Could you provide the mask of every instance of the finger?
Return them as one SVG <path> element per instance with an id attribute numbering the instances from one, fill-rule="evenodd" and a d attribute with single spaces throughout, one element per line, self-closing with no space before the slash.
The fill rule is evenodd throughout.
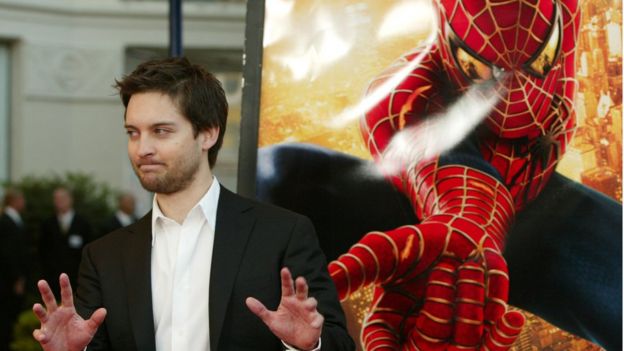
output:
<path id="1" fill-rule="evenodd" d="M 88 321 L 88 323 L 89 327 L 93 329 L 91 330 L 96 330 L 103 322 L 107 314 L 107 310 L 104 308 L 99 308 L 92 314 Z"/>
<path id="2" fill-rule="evenodd" d="M 507 265 L 501 254 L 491 249 L 485 249 L 484 253 L 486 265 L 486 282 L 487 290 L 486 295 L 485 318 L 486 326 L 493 326 L 501 317 L 505 313 L 507 304 L 509 287 L 509 281 Z"/>
<path id="3" fill-rule="evenodd" d="M 337 260 L 331 262 L 328 267 L 328 270 L 338 293 L 338 297 L 341 302 L 347 299 L 347 298 L 351 293 L 351 285 L 352 287 L 351 277 L 353 276 L 357 278 L 364 279 L 359 275 L 353 275 L 349 270 L 348 266 L 341 261 Z M 365 272 L 364 268 L 362 268 L 361 272 Z M 343 257 L 340 259 L 344 261 Z"/>
<path id="4" fill-rule="evenodd" d="M 41 304 L 37 303 L 33 305 L 33 311 L 36 316 L 38 319 L 42 324 L 48 321 L 48 315 L 46 311 Z"/>
<path id="5" fill-rule="evenodd" d="M 451 344 L 443 351 L 475 351 L 480 350 L 479 346 L 470 347 L 457 345 Z"/>
<path id="6" fill-rule="evenodd" d="M 59 282 L 61 290 L 61 305 L 68 307 L 74 307 L 73 300 L 73 294 L 71 284 L 68 275 L 64 273 L 62 273 L 59 278 Z"/>
<path id="7" fill-rule="evenodd" d="M 296 297 L 300 300 L 304 301 L 303 300 L 307 299 L 308 295 L 308 286 L 306 281 L 304 277 L 299 277 L 295 280 L 296 292 Z"/>
<path id="8" fill-rule="evenodd" d="M 286 297 L 294 295 L 295 293 L 292 276 L 288 268 L 284 267 L 281 271 L 281 277 L 282 293 L 282 297 Z"/>
<path id="9" fill-rule="evenodd" d="M 304 301 L 304 308 L 309 311 L 316 311 L 318 305 L 318 301 L 315 298 L 311 297 Z"/>
<path id="10" fill-rule="evenodd" d="M 511 347 L 519 335 L 525 322 L 524 316 L 520 313 L 516 311 L 509 311 L 504 314 L 488 332 L 481 350 L 498 351 L 506 351 Z"/>
<path id="11" fill-rule="evenodd" d="M 373 306 L 373 312 L 365 318 L 362 328 L 361 335 L 362 350 L 400 350 L 402 341 L 400 338 L 400 329 L 396 328 L 392 325 L 392 321 L 387 321 L 385 312 L 379 313 L 375 311 L 375 306 Z M 401 323 L 400 322 L 396 322 L 397 326 Z M 415 347 L 413 350 L 417 350 Z"/>
<path id="12" fill-rule="evenodd" d="M 485 275 L 484 268 L 479 264 L 475 262 L 468 262 L 461 265 L 458 269 L 456 288 L 455 313 L 455 327 L 453 333 L 453 340 L 454 344 L 460 347 L 477 347 L 481 342 L 484 328 L 483 324 L 484 318 L 485 284 L 484 286 Z"/>
<path id="13" fill-rule="evenodd" d="M 55 299 L 54 295 L 50 288 L 48 284 L 45 280 L 40 280 L 37 284 L 40 293 L 45 306 L 48 313 L 53 313 L 57 308 L 57 303 Z"/>
<path id="14" fill-rule="evenodd" d="M 43 331 L 39 329 L 35 329 L 32 334 L 36 341 L 43 345 L 49 341 L 47 336 Z"/>
<path id="15" fill-rule="evenodd" d="M 260 301 L 252 297 L 248 297 L 245 302 L 248 308 L 266 324 L 269 325 L 271 313 Z"/>
<path id="16" fill-rule="evenodd" d="M 443 258 L 440 262 L 435 265 L 429 275 L 425 291 L 424 303 L 416 321 L 416 328 L 415 343 L 422 349 L 436 349 L 440 343 L 444 342 L 451 337 L 452 332 L 454 309 L 453 303 L 455 299 L 455 285 L 456 279 L 455 275 L 458 264 L 456 261 Z"/>
<path id="17" fill-rule="evenodd" d="M 302 313 L 302 314 L 305 319 L 307 323 L 312 324 L 310 325 L 314 324 L 314 321 L 318 319 L 319 318 L 317 317 L 322 315 L 317 311 L 316 306 L 317 308 L 317 303 L 316 299 L 312 298 L 310 298 L 303 302 L 304 311 L 306 312 Z"/>
<path id="18" fill-rule="evenodd" d="M 312 328 L 316 329 L 320 329 L 323 325 L 324 321 L 324 317 L 319 313 L 316 313 L 315 317 L 311 320 L 309 324 Z"/>

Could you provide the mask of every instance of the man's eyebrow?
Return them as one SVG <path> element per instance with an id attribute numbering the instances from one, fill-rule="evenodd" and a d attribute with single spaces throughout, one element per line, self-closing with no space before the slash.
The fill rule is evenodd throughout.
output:
<path id="1" fill-rule="evenodd" d="M 150 128 L 153 128 L 167 126 L 174 126 L 177 124 L 174 122 L 159 122 L 150 125 Z M 124 124 L 124 128 L 129 129 L 129 128 L 136 129 L 136 127 L 130 124 L 126 124 L 128 123 Z"/>
<path id="2" fill-rule="evenodd" d="M 167 127 L 171 127 L 176 125 L 176 123 L 172 122 L 159 122 L 150 125 L 150 128 Z"/>

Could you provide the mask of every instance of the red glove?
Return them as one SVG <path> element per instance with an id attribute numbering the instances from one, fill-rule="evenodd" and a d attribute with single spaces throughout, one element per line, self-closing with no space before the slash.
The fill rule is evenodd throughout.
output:
<path id="1" fill-rule="evenodd" d="M 509 283 L 506 264 L 502 256 L 504 237 L 514 212 L 513 200 L 506 187 L 488 174 L 463 166 L 438 166 L 436 160 L 416 168 L 406 176 L 410 197 L 419 217 L 423 219 L 420 224 L 402 227 L 386 232 L 372 232 L 367 234 L 346 253 L 328 266 L 342 300 L 360 288 L 370 284 L 376 284 L 373 306 L 363 326 L 362 339 L 365 349 L 375 349 L 384 345 L 390 349 L 423 350 L 483 349 L 507 350 L 518 335 L 525 320 L 518 312 L 506 312 Z"/>

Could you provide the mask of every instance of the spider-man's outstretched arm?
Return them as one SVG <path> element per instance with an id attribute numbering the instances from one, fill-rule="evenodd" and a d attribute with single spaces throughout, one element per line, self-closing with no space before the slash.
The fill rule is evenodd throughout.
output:
<path id="1" fill-rule="evenodd" d="M 330 264 L 330 271 L 342 299 L 360 287 L 373 283 L 379 285 L 374 305 L 363 330 L 362 338 L 367 348 L 385 346 L 396 349 L 398 344 L 407 349 L 449 349 L 466 346 L 479 348 L 486 344 L 490 349 L 504 350 L 512 344 L 519 332 L 524 320 L 520 314 L 505 311 L 509 283 L 505 261 L 501 255 L 505 235 L 514 213 L 513 199 L 493 168 L 479 157 L 469 153 L 461 157 L 426 160 L 413 165 L 406 165 L 400 174 L 391 176 L 392 182 L 409 196 L 421 223 L 402 227 L 386 232 L 372 232 L 366 235 L 344 255 Z M 403 128 L 420 122 L 434 112 L 440 112 L 444 102 L 442 84 L 434 46 L 411 73 L 383 100 L 365 116 L 361 126 L 366 142 L 374 157 L 381 161 L 392 137 Z M 393 73 L 400 70 L 418 56 L 417 52 L 405 57 L 371 84 L 372 91 Z"/>

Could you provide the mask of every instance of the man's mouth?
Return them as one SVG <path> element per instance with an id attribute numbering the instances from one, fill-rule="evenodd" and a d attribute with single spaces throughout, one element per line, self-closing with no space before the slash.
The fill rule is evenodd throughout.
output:
<path id="1" fill-rule="evenodd" d="M 137 164 L 138 169 L 139 169 L 143 172 L 148 172 L 157 170 L 164 167 L 164 163 L 152 162 L 141 162 Z"/>

